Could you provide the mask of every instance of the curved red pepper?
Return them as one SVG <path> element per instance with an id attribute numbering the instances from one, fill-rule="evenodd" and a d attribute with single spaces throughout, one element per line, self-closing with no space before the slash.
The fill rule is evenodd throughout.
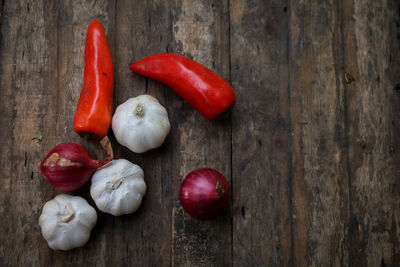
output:
<path id="1" fill-rule="evenodd" d="M 95 135 L 101 138 L 107 135 L 112 120 L 113 90 L 113 65 L 111 55 L 103 28 L 99 21 L 93 20 L 89 26 L 86 39 L 85 50 L 85 59 L 84 82 L 74 119 L 74 131 L 81 135 Z"/>
<path id="2" fill-rule="evenodd" d="M 131 70 L 137 73 L 165 84 L 172 88 L 175 92 L 187 101 L 190 105 L 204 116 L 207 120 L 212 120 L 231 106 L 235 104 L 236 98 L 232 87 L 222 78 L 212 71 L 198 63 L 184 56 L 170 53 L 160 53 L 145 58 L 135 63 L 130 66 Z"/>

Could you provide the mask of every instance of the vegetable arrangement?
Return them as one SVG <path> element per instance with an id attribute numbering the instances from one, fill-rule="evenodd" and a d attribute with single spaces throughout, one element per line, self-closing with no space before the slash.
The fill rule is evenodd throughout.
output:
<path id="1" fill-rule="evenodd" d="M 161 146 L 170 131 L 170 124 L 167 111 L 155 98 L 149 95 L 142 95 L 131 98 L 117 107 L 112 117 L 113 79 L 113 65 L 110 51 L 102 25 L 96 19 L 89 24 L 86 40 L 84 82 L 74 118 L 74 131 L 82 136 L 96 137 L 107 152 L 107 157 L 100 161 L 92 159 L 87 151 L 81 145 L 70 143 L 57 144 L 44 158 L 39 167 L 44 178 L 54 187 L 64 191 L 72 191 L 78 189 L 91 179 L 90 195 L 100 211 L 116 216 L 133 213 L 139 208 L 147 189 L 142 168 L 124 159 L 114 159 L 113 151 L 107 133 L 111 125 L 117 142 L 136 153 L 142 153 Z M 208 120 L 212 120 L 235 104 L 236 98 L 232 88 L 225 80 L 212 71 L 192 60 L 178 54 L 164 53 L 151 56 L 132 64 L 130 68 L 135 72 L 168 85 Z M 42 233 L 50 248 L 58 250 L 68 250 L 85 245 L 89 239 L 91 231 L 97 220 L 96 210 L 88 204 L 86 200 L 80 197 L 61 194 L 44 204 L 39 221 Z M 188 174 L 182 183 L 180 191 L 180 197 L 183 208 L 188 214 L 197 219 L 204 220 L 213 219 L 219 215 L 229 206 L 231 193 L 229 184 L 223 175 L 217 171 L 209 168 L 201 168 Z"/>

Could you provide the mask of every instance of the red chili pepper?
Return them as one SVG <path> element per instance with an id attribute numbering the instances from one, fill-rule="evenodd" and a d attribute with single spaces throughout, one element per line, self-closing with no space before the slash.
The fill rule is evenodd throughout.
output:
<path id="1" fill-rule="evenodd" d="M 236 98 L 232 87 L 222 78 L 212 71 L 198 63 L 184 56 L 170 53 L 160 53 L 145 58 L 135 63 L 130 66 L 131 70 L 137 73 L 165 84 L 172 88 L 175 92 L 187 101 L 190 105 L 204 116 L 207 120 L 212 120 L 231 106 L 235 104 Z"/>
<path id="2" fill-rule="evenodd" d="M 95 135 L 101 138 L 107 135 L 112 120 L 113 90 L 113 67 L 112 58 L 103 28 L 99 21 L 93 20 L 89 26 L 86 39 L 85 50 L 85 59 L 84 82 L 74 119 L 74 131 L 81 135 Z"/>

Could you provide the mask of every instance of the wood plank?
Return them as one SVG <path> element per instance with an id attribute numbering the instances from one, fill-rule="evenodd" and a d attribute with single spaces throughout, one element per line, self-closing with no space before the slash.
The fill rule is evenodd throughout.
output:
<path id="1" fill-rule="evenodd" d="M 56 106 L 57 119 L 53 127 L 57 143 L 66 141 L 80 144 L 87 149 L 93 158 L 101 159 L 105 156 L 104 152 L 97 141 L 83 139 L 73 131 L 73 118 L 83 84 L 85 42 L 88 26 L 93 19 L 98 19 L 104 28 L 113 59 L 115 59 L 114 53 L 115 27 L 115 1 L 98 1 L 60 1 L 59 9 L 58 28 L 58 48 L 57 52 L 58 58 L 58 90 Z M 112 217 L 98 211 L 98 221 L 92 232 L 91 237 L 87 245 L 82 248 L 66 253 L 49 251 L 49 264 L 54 262 L 60 265 L 67 265 L 71 266 L 84 265 L 110 265 L 114 260 L 114 254 L 118 247 L 113 242 L 113 236 L 121 233 L 113 225 L 114 221 Z M 95 205 L 89 194 L 90 182 L 83 187 L 73 193 L 84 197 L 91 205 L 95 207 Z"/>
<path id="2" fill-rule="evenodd" d="M 397 266 L 400 261 L 400 234 L 399 230 L 400 218 L 399 195 L 400 197 L 399 164 L 400 155 L 399 126 L 397 120 L 400 114 L 400 99 L 399 95 L 400 87 L 400 54 L 399 37 L 400 5 L 399 1 L 362 1 L 342 0 L 344 21 L 343 26 L 344 37 L 345 71 L 356 79 L 346 85 L 347 111 L 349 146 L 350 223 L 348 237 L 349 257 L 353 266 Z"/>
<path id="3" fill-rule="evenodd" d="M 55 136 L 52 130 L 56 116 L 54 112 L 57 89 L 57 13 L 57 5 L 43 1 L 6 1 L 2 7 L 2 15 L 0 49 L 0 100 L 2 104 L 0 108 L 0 125 L 3 130 L 0 133 L 0 202 L 0 263 L 4 266 L 13 266 L 44 265 L 48 254 L 47 244 L 45 244 L 41 235 L 38 220 L 44 201 L 52 197 L 52 190 L 39 173 L 38 168 L 39 159 L 43 156 L 50 144 L 54 143 Z M 43 141 L 31 140 L 36 135 L 43 135 Z"/>
<path id="4" fill-rule="evenodd" d="M 234 201 L 233 206 L 233 266 L 287 266 L 293 264 L 292 253 L 292 240 L 290 211 L 291 199 L 292 174 L 289 167 L 291 159 L 290 148 L 289 88 L 288 79 L 288 21 L 289 10 L 288 1 L 231 1 L 230 11 L 231 53 L 231 69 L 232 85 L 236 89 L 238 100 L 233 110 L 232 126 L 233 180 Z"/>
<path id="5" fill-rule="evenodd" d="M 172 155 L 171 178 L 174 185 L 171 189 L 171 201 L 173 201 L 172 220 L 172 266 L 230 266 L 232 261 L 231 250 L 231 220 L 229 212 L 216 220 L 208 222 L 200 221 L 192 218 L 183 211 L 179 199 L 180 183 L 187 174 L 193 170 L 202 167 L 209 167 L 219 170 L 230 182 L 231 172 L 231 122 L 229 113 L 211 122 L 205 119 L 172 91 L 166 91 L 171 112 L 172 127 L 178 130 L 178 134 L 172 136 L 172 144 L 174 148 Z M 173 44 L 170 51 L 185 55 L 213 70 L 224 78 L 229 81 L 229 12 L 228 1 L 195 1 L 184 0 L 175 2 L 172 7 L 173 13 Z"/>
<path id="6" fill-rule="evenodd" d="M 116 249 L 115 253 L 121 265 L 166 266 L 170 265 L 172 260 L 171 253 L 171 213 L 173 200 L 175 196 L 170 193 L 177 185 L 172 179 L 171 173 L 172 151 L 171 139 L 179 134 L 178 129 L 174 127 L 174 122 L 171 115 L 173 111 L 165 94 L 165 90 L 170 90 L 160 84 L 133 73 L 129 68 L 130 64 L 149 55 L 160 52 L 166 52 L 166 47 L 170 44 L 172 37 L 172 31 L 170 27 L 172 20 L 171 13 L 165 11 L 171 9 L 169 1 L 118 1 L 116 12 L 117 16 L 116 26 L 117 30 L 116 43 L 116 81 L 115 106 L 124 102 L 129 98 L 144 94 L 149 94 L 157 98 L 163 106 L 167 108 L 171 125 L 171 131 L 165 142 L 160 148 L 141 154 L 136 154 L 118 145 L 116 152 L 118 157 L 125 158 L 139 165 L 144 169 L 147 192 L 140 210 L 134 214 L 115 219 L 114 227 L 120 230 L 118 235 L 113 240 L 114 246 L 124 249 Z"/>
<path id="7" fill-rule="evenodd" d="M 0 28 L 1 26 L 1 17 L 3 5 L 3 0 L 0 0 Z"/>
<path id="8" fill-rule="evenodd" d="M 341 48 L 340 11 L 337 1 L 291 1 L 289 62 L 290 68 L 290 115 L 291 113 L 293 183 L 291 185 L 293 192 L 292 196 L 293 214 L 293 245 L 294 251 L 293 260 L 301 266 L 331 266 L 346 265 L 349 259 L 344 241 L 348 225 L 348 209 L 349 201 L 347 168 L 346 125 L 344 116 L 345 106 L 342 65 L 343 57 Z"/>

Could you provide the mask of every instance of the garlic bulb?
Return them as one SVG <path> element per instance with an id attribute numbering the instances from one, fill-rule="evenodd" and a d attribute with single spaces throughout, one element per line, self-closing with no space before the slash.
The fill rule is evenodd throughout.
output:
<path id="1" fill-rule="evenodd" d="M 92 228 L 94 227 L 97 221 L 97 215 L 95 209 L 89 205 L 87 201 L 81 197 L 77 196 L 72 196 L 64 194 L 60 194 L 50 201 L 46 202 L 42 210 L 42 213 L 39 219 L 39 223 L 43 237 L 45 238 L 50 248 L 57 250 L 68 250 L 83 246 L 88 242 Z"/>
<path id="2" fill-rule="evenodd" d="M 146 185 L 143 178 L 144 176 L 143 170 L 138 166 L 124 159 L 117 160 L 114 160 L 96 171 L 92 178 L 90 193 L 98 208 L 102 211 L 117 216 L 131 213 L 137 210 L 141 204 L 143 196 L 145 195 L 146 189 Z"/>
<path id="3" fill-rule="evenodd" d="M 170 130 L 170 125 L 166 109 L 153 97 L 149 95 L 141 95 L 130 99 L 118 106 L 112 120 L 112 128 L 117 141 L 122 145 L 127 147 L 132 151 L 136 153 L 142 153 L 160 146 L 164 141 Z"/>

